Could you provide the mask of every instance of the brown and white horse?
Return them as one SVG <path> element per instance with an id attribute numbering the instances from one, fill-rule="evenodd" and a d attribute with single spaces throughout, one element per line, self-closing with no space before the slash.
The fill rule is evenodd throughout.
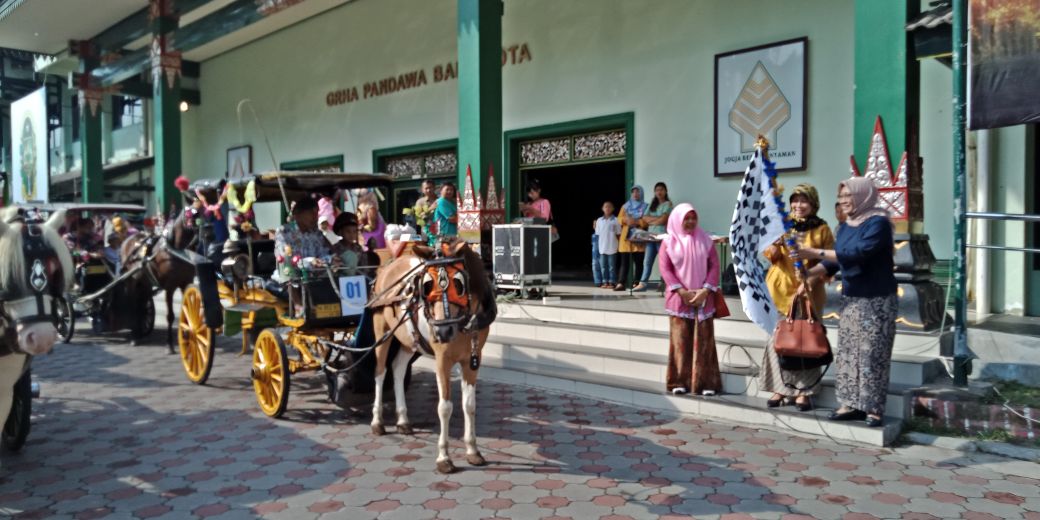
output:
<path id="1" fill-rule="evenodd" d="M 0 278 L 0 427 L 4 424 L 11 409 L 14 385 L 20 378 L 27 362 L 27 357 L 44 354 L 50 351 L 57 339 L 55 299 L 63 296 L 72 285 L 74 273 L 71 254 L 57 231 L 64 220 L 64 212 L 57 212 L 44 224 L 27 224 L 18 217 L 18 207 L 12 207 L 0 212 Z"/>
<path id="2" fill-rule="evenodd" d="M 477 377 L 482 349 L 497 311 L 493 288 L 480 258 L 463 242 L 439 244 L 439 249 L 417 247 L 378 270 L 374 290 L 375 295 L 369 306 L 373 310 L 374 336 L 379 339 L 391 333 L 402 345 L 392 364 L 398 433 L 412 433 L 405 397 L 405 375 L 413 353 L 417 351 L 434 357 L 439 398 L 438 411 L 440 422 L 437 468 L 440 473 L 454 473 L 455 468 L 448 451 L 449 424 L 453 409 L 451 398 L 451 370 L 457 363 L 462 365 L 462 403 L 464 414 L 464 437 L 468 463 L 475 466 L 487 464 L 476 446 L 475 422 Z M 376 347 L 375 397 L 371 427 L 374 434 L 385 434 L 382 416 L 383 384 L 390 345 L 385 341 Z"/>

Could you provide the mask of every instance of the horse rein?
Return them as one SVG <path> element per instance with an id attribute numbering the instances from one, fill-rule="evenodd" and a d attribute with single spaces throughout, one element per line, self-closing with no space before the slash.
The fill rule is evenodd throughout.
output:
<path id="1" fill-rule="evenodd" d="M 57 319 L 56 314 L 54 292 L 61 292 L 61 285 L 55 287 L 51 280 L 55 277 L 60 280 L 64 280 L 61 264 L 53 255 L 53 251 L 44 240 L 40 226 L 36 224 L 25 224 L 22 229 L 24 245 L 23 252 L 28 269 L 26 273 L 26 285 L 31 291 L 28 296 L 12 299 L 10 294 L 0 294 L 0 319 L 3 323 L 2 329 L 9 333 L 15 331 L 18 326 L 44 322 L 55 323 Z M 16 341 L 13 352 L 19 352 Z"/>

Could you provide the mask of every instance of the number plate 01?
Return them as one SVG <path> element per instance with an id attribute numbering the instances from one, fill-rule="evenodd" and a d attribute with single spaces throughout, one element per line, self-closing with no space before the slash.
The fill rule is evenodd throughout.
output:
<path id="1" fill-rule="evenodd" d="M 341 300 L 341 312 L 343 316 L 356 316 L 362 314 L 367 303 L 367 279 L 363 276 L 339 277 L 339 288 Z"/>

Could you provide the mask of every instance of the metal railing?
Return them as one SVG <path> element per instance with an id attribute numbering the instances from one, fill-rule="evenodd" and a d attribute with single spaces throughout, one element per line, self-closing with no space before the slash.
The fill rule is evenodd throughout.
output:
<path id="1" fill-rule="evenodd" d="M 984 212 L 965 212 L 966 219 L 1005 221 L 1017 221 L 1029 223 L 1040 223 L 1040 215 L 1026 214 L 1015 214 Z M 1029 254 L 1040 254 L 1040 249 L 1036 248 L 1029 248 L 976 244 L 966 244 L 965 247 L 973 249 L 995 250 L 1002 251 L 1021 252 Z"/>

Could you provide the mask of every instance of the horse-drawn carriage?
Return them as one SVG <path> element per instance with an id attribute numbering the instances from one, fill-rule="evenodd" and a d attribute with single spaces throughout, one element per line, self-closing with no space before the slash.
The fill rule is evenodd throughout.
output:
<path id="1" fill-rule="evenodd" d="M 134 273 L 119 271 L 119 245 L 126 237 L 115 232 L 120 243 L 108 243 L 111 237 L 102 235 L 99 240 L 92 238 L 95 219 L 111 222 L 118 215 L 141 217 L 146 211 L 144 206 L 129 204 L 80 203 L 56 203 L 34 206 L 32 209 L 44 215 L 61 211 L 65 212 L 67 232 L 65 239 L 73 256 L 75 285 L 59 303 L 58 308 L 59 315 L 58 332 L 63 342 L 69 342 L 74 334 L 77 315 L 89 316 L 92 332 L 96 334 L 129 329 L 134 340 L 146 337 L 154 329 L 155 309 L 151 298 L 141 301 L 142 308 L 124 298 L 123 282 Z M 87 223 L 87 237 L 81 244 L 79 228 L 83 223 Z"/>
<path id="2" fill-rule="evenodd" d="M 183 294 L 177 336 L 180 355 L 188 379 L 197 384 L 206 383 L 213 365 L 216 334 L 222 330 L 225 317 L 233 318 L 242 331 L 242 355 L 252 350 L 252 382 L 260 408 L 267 416 L 280 417 L 286 409 L 292 376 L 304 372 L 322 371 L 327 378 L 331 398 L 345 383 L 362 392 L 370 384 L 371 376 L 349 377 L 366 360 L 369 373 L 374 360 L 362 355 L 372 344 L 371 325 L 365 326 L 364 311 L 375 266 L 348 271 L 298 258 L 290 273 L 277 273 L 277 256 L 293 256 L 292 251 L 275 251 L 275 239 L 247 236 L 227 243 L 222 247 L 223 259 L 219 266 L 207 258 L 196 258 L 197 283 L 187 287 Z M 315 172 L 274 172 L 254 176 L 232 183 L 232 189 L 245 193 L 255 202 L 286 202 L 313 193 L 334 189 L 352 189 L 387 185 L 391 178 L 382 174 L 358 174 Z M 284 335 L 278 329 L 288 329 Z"/>

